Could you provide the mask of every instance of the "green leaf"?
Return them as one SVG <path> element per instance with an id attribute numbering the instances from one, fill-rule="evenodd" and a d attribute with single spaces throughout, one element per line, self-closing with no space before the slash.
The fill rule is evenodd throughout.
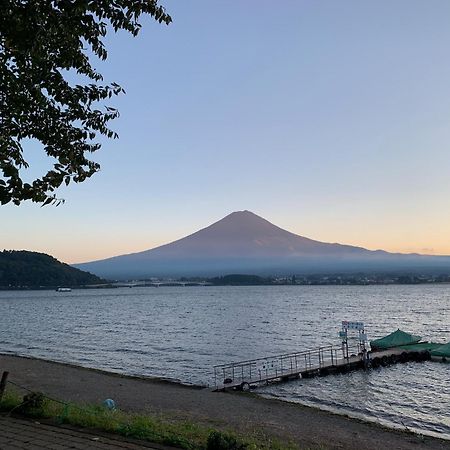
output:
<path id="1" fill-rule="evenodd" d="M 101 59 L 107 59 L 107 50 L 102 40 L 111 26 L 115 31 L 124 30 L 136 36 L 141 27 L 138 19 L 144 14 L 159 22 L 171 23 L 171 18 L 157 0 L 122 0 L 118 2 L 96 1 L 62 1 L 2 0 L 0 4 L 0 82 L 2 98 L 0 105 L 0 116 L 2 120 L 0 142 L 0 170 L 3 175 L 0 179 L 0 204 L 12 202 L 17 205 L 26 200 L 47 205 L 51 203 L 58 204 L 53 193 L 63 182 L 68 185 L 71 179 L 77 182 L 85 181 L 100 169 L 99 165 L 86 157 L 101 148 L 100 143 L 94 141 L 102 135 L 112 139 L 118 135 L 109 128 L 109 122 L 119 116 L 113 107 L 99 107 L 98 102 L 126 92 L 117 82 L 102 86 L 103 76 L 96 71 L 91 62 L 92 54 Z M 22 140 L 30 138 L 41 142 L 48 156 L 58 160 L 53 169 L 24 186 L 18 169 L 29 166 L 23 157 Z M 90 81 L 84 84 L 72 84 L 62 75 L 73 70 Z"/>

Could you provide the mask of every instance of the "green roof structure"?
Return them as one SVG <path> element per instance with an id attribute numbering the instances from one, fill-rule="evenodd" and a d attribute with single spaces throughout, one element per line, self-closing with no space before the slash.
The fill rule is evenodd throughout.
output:
<path id="1" fill-rule="evenodd" d="M 371 347 L 373 351 L 381 350 L 408 345 L 416 344 L 422 339 L 421 336 L 416 336 L 398 329 L 398 330 L 384 337 L 370 342 Z"/>
<path id="2" fill-rule="evenodd" d="M 449 342 L 446 344 L 442 345 L 439 347 L 431 351 L 431 355 L 433 356 L 444 357 L 449 357 L 450 359 L 450 342 Z"/>

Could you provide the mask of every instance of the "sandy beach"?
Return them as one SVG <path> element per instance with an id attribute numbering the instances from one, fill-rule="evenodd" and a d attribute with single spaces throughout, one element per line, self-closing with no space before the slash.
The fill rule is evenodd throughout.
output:
<path id="1" fill-rule="evenodd" d="M 188 419 L 203 424 L 237 430 L 243 433 L 259 431 L 287 440 L 295 442 L 304 448 L 363 449 L 450 449 L 450 441 L 443 440 L 390 429 L 374 424 L 295 404 L 261 398 L 251 394 L 223 393 L 156 380 L 131 377 L 42 360 L 0 354 L 0 371 L 6 370 L 10 372 L 11 381 L 62 400 L 80 403 L 100 403 L 107 398 L 113 398 L 120 409 L 130 412 L 160 414 L 171 419 Z"/>

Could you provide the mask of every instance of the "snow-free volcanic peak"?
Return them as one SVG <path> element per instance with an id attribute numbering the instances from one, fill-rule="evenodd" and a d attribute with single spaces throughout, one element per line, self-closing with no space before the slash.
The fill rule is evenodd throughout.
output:
<path id="1" fill-rule="evenodd" d="M 146 278 L 154 276 L 212 276 L 230 273 L 274 274 L 284 274 L 320 272 L 336 272 L 373 270 L 382 271 L 410 269 L 416 267 L 443 267 L 450 268 L 450 259 L 445 257 L 426 257 L 418 255 L 407 255 L 393 254 L 382 251 L 372 251 L 359 247 L 317 241 L 292 233 L 277 226 L 248 210 L 232 212 L 220 220 L 188 236 L 156 248 L 136 253 L 75 265 L 80 269 L 88 271 L 100 276 L 114 279 L 137 278 Z"/>

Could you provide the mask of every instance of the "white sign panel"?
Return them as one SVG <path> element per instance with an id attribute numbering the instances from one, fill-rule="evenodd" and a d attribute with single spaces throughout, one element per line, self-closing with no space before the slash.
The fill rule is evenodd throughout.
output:
<path id="1" fill-rule="evenodd" d="M 342 329 L 345 330 L 360 330 L 360 331 L 364 330 L 364 323 L 362 322 L 346 321 L 342 321 Z"/>

